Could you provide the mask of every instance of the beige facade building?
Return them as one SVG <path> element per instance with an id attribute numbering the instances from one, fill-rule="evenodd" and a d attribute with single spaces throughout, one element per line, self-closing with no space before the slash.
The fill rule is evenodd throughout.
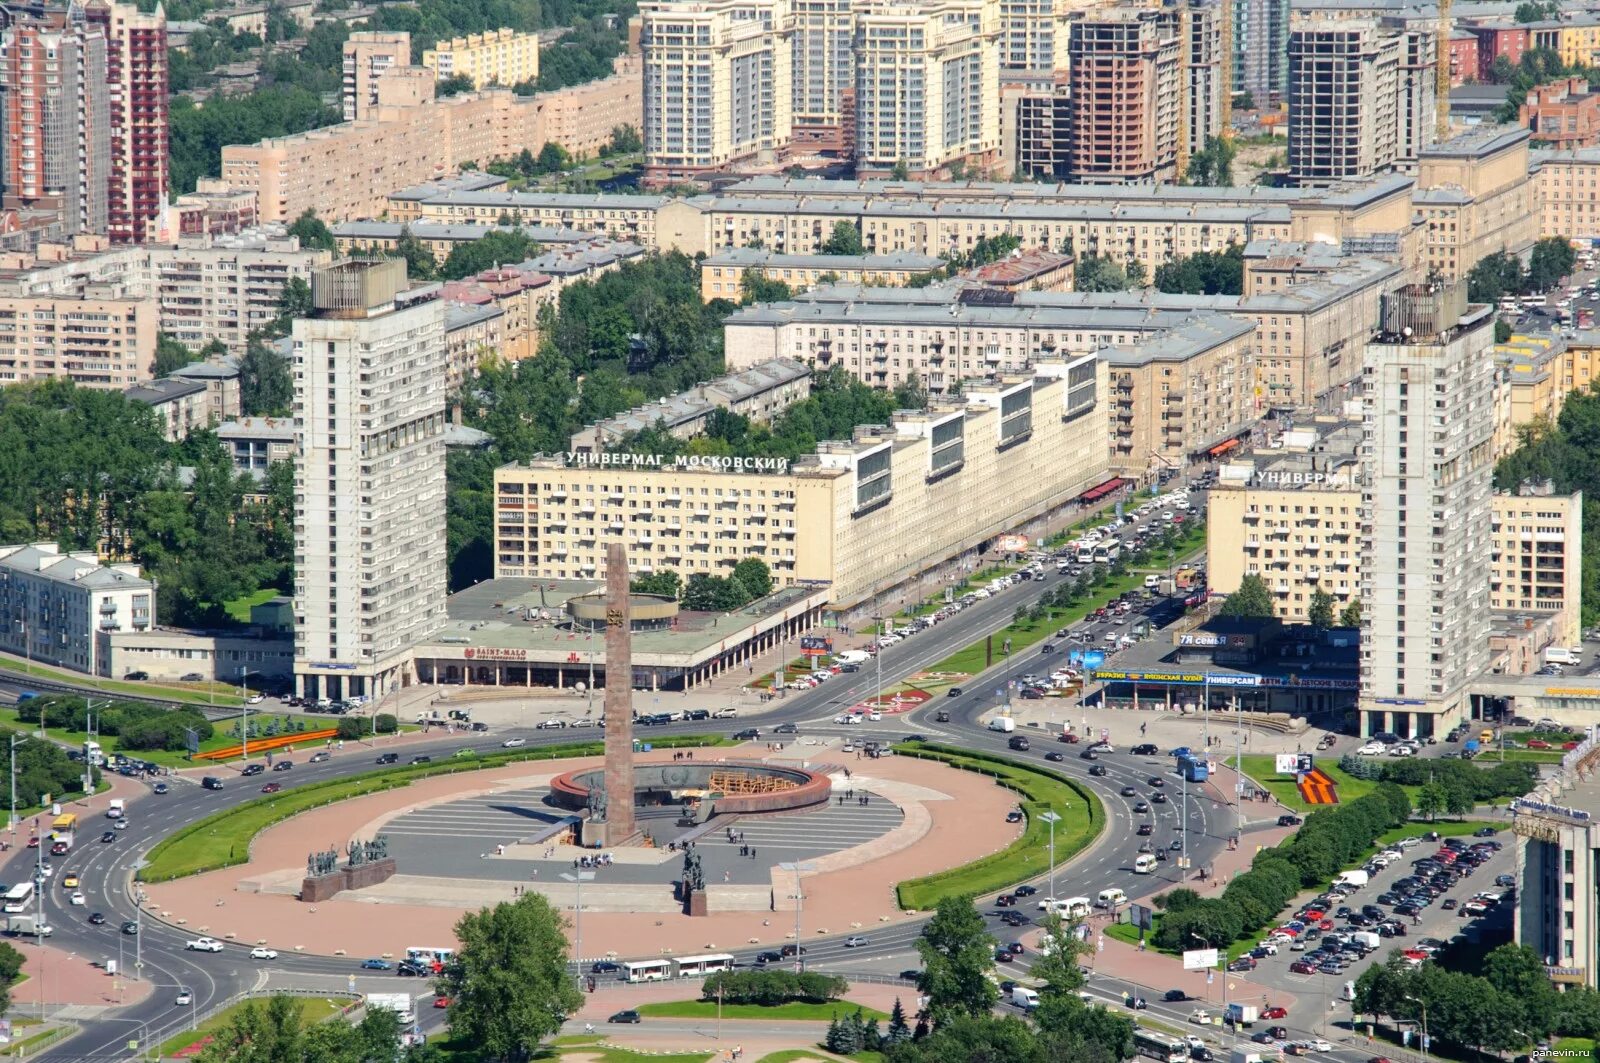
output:
<path id="1" fill-rule="evenodd" d="M 382 74 L 391 68 L 408 66 L 411 62 L 410 34 L 405 32 L 356 31 L 346 41 L 343 48 L 342 84 L 343 118 L 347 123 L 371 117 L 377 109 L 379 97 L 377 83 Z"/>
<path id="2" fill-rule="evenodd" d="M 835 282 L 868 286 L 900 287 L 916 277 L 944 268 L 946 263 L 942 259 L 905 253 L 852 256 L 830 255 L 788 255 L 762 250 L 738 248 L 723 250 L 700 261 L 701 294 L 707 300 L 719 298 L 738 302 L 742 293 L 742 280 L 747 272 L 787 284 L 794 290 L 808 289 L 822 283 Z"/>
<path id="3" fill-rule="evenodd" d="M 946 176 L 954 164 L 980 174 L 997 164 L 1000 147 L 999 61 L 1001 26 L 999 0 L 934 0 L 921 4 L 895 0 L 861 0 L 855 8 L 855 134 L 857 174 L 887 176 L 902 164 L 913 178 Z"/>
<path id="4" fill-rule="evenodd" d="M 1358 465 L 1362 430 L 1360 424 L 1332 416 L 1284 433 L 1280 448 L 1255 459 L 1224 465 L 1208 501 L 1208 584 L 1219 593 L 1232 593 L 1247 574 L 1259 576 L 1272 594 L 1276 615 L 1287 622 L 1307 623 L 1313 594 L 1319 588 L 1332 597 L 1335 617 L 1349 604 L 1359 601 L 1363 567 L 1360 540 L 1362 501 Z M 1576 645 L 1581 633 L 1582 497 L 1533 492 L 1491 496 L 1490 608 L 1500 612 L 1553 620 L 1555 643 Z"/>
<path id="5" fill-rule="evenodd" d="M 1000 73 L 1003 81 L 1026 77 L 1047 76 L 1068 68 L 1068 44 L 1074 12 L 1083 9 L 1075 0 L 1000 0 Z"/>
<path id="6" fill-rule="evenodd" d="M 213 427 L 217 422 L 213 416 L 205 386 L 200 383 L 170 377 L 151 380 L 123 390 L 128 400 L 149 406 L 163 422 L 165 438 L 172 442 L 183 441 L 194 431 Z"/>
<path id="7" fill-rule="evenodd" d="M 1424 149 L 1419 160 L 1415 204 L 1426 223 L 1426 269 L 1451 278 L 1463 277 L 1477 262 L 1499 251 L 1525 256 L 1538 236 L 1537 180 L 1530 174 L 1529 130 L 1516 126 L 1495 126 L 1474 130 Z"/>
<path id="8" fill-rule="evenodd" d="M 649 0 L 640 7 L 644 97 L 643 134 L 647 183 L 686 181 L 745 160 L 773 161 L 788 145 L 791 136 L 794 17 L 787 0 Z"/>
<path id="9" fill-rule="evenodd" d="M 1573 150 L 1538 152 L 1535 156 L 1539 163 L 1535 177 L 1538 191 L 1539 217 L 1538 237 L 1553 236 L 1586 240 L 1600 238 L 1600 147 Z"/>
<path id="10" fill-rule="evenodd" d="M 707 459 L 679 465 L 671 456 L 611 455 L 547 457 L 496 472 L 496 577 L 603 579 L 606 542 L 625 541 L 632 571 L 723 575 L 746 556 L 764 559 L 780 587 L 805 580 L 828 583 L 832 610 L 851 616 L 921 573 L 1068 504 L 1105 479 L 1105 370 L 1093 357 L 1041 365 L 1037 374 L 972 385 L 959 402 L 938 403 L 926 412 L 897 414 L 892 425 L 859 427 L 849 441 L 827 442 L 791 466 L 781 459 Z"/>
<path id="11" fill-rule="evenodd" d="M 854 67 L 853 53 L 854 19 L 852 0 L 791 0 L 794 24 L 791 136 L 795 151 L 843 153 L 849 149 L 845 128 L 853 127 Z"/>
<path id="12" fill-rule="evenodd" d="M 34 380 L 63 379 L 85 387 L 121 390 L 151 376 L 158 332 L 156 306 L 146 299 L 0 296 L 0 385 Z"/>
<path id="13" fill-rule="evenodd" d="M 555 142 L 577 156 L 592 155 L 609 142 L 614 126 L 641 123 L 638 75 L 619 74 L 604 80 L 550 93 L 521 98 L 503 89 L 419 102 L 408 92 L 397 102 L 385 106 L 384 85 L 402 84 L 403 78 L 380 78 L 378 104 L 363 118 L 293 136 L 224 147 L 220 176 L 229 188 L 255 193 L 259 221 L 289 224 L 309 208 L 327 223 L 380 216 L 390 193 L 455 172 L 462 162 L 482 163 L 514 155 L 527 146 Z"/>
<path id="14" fill-rule="evenodd" d="M 434 72 L 439 81 L 455 77 L 470 77 L 476 90 L 493 85 L 509 88 L 521 83 L 537 80 L 539 73 L 539 38 L 536 33 L 520 34 L 508 28 L 442 41 L 422 53 L 421 64 Z"/>

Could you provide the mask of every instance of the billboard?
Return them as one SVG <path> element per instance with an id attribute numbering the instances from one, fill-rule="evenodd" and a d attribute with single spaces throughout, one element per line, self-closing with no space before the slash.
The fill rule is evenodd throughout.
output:
<path id="1" fill-rule="evenodd" d="M 1007 534 L 999 537 L 996 542 L 996 551 L 1002 553 L 1017 553 L 1026 551 L 1029 547 L 1029 540 L 1027 536 L 1016 534 Z"/>
<path id="2" fill-rule="evenodd" d="M 832 650 L 832 641 L 828 637 L 804 636 L 800 640 L 800 646 L 802 655 L 810 657 L 818 657 L 830 654 Z"/>
<path id="3" fill-rule="evenodd" d="M 1307 753 L 1280 753 L 1275 756 L 1275 771 L 1281 775 L 1289 775 L 1305 773 L 1311 771 L 1314 766 L 1314 755 Z"/>
<path id="4" fill-rule="evenodd" d="M 1183 951 L 1183 969 L 1187 971 L 1192 970 L 1204 970 L 1216 967 L 1218 963 L 1219 950 L 1215 948 L 1189 950 Z"/>
<path id="5" fill-rule="evenodd" d="M 1147 931 L 1151 929 L 1153 924 L 1152 909 L 1144 905 L 1135 903 L 1129 905 L 1126 911 L 1128 923 L 1136 928 Z"/>

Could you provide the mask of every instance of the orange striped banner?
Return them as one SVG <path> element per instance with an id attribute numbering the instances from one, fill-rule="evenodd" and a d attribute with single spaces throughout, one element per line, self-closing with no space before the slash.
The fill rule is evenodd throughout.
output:
<path id="1" fill-rule="evenodd" d="M 337 728 L 323 729 L 275 736 L 270 738 L 252 739 L 248 744 L 248 750 L 252 752 L 264 752 L 302 743 L 323 740 L 336 737 L 338 733 Z M 245 749 L 243 745 L 235 745 L 197 754 L 193 759 L 200 761 L 227 760 L 241 756 Z"/>
<path id="2" fill-rule="evenodd" d="M 1314 768 L 1309 772 L 1302 774 L 1297 782 L 1297 788 L 1302 799 L 1309 805 L 1331 805 L 1339 803 L 1336 786 L 1333 780 L 1321 768 Z"/>

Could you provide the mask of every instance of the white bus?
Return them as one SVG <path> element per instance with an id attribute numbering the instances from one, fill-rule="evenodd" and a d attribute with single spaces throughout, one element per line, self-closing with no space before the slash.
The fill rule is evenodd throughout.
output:
<path id="1" fill-rule="evenodd" d="M 731 954 L 707 954 L 703 955 L 681 957 L 674 960 L 678 977 L 694 977 L 722 971 L 732 970 L 734 958 Z"/>
<path id="2" fill-rule="evenodd" d="M 406 949 L 406 957 L 409 962 L 431 966 L 437 964 L 441 965 L 449 962 L 453 956 L 454 949 L 446 947 L 419 947 L 413 946 Z"/>
<path id="3" fill-rule="evenodd" d="M 632 983 L 666 980 L 670 975 L 671 961 L 663 960 L 627 961 L 622 963 L 623 980 Z"/>
<path id="4" fill-rule="evenodd" d="M 1181 1063 L 1189 1058 L 1189 1050 L 1187 1045 L 1160 1034 L 1138 1028 L 1133 1032 L 1136 1054 L 1168 1063 Z"/>
<path id="5" fill-rule="evenodd" d="M 20 914 L 27 911 L 34 894 L 34 886 L 32 881 L 20 883 L 14 886 L 5 894 L 3 910 L 5 914 Z"/>

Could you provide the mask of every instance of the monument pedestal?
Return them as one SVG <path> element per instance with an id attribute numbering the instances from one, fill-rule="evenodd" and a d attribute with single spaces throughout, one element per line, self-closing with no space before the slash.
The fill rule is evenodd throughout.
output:
<path id="1" fill-rule="evenodd" d="M 326 875 L 304 878 L 300 892 L 300 901 L 308 903 L 318 903 L 331 899 L 342 891 L 366 888 L 386 881 L 396 873 L 396 861 L 391 857 L 351 867 L 344 867 Z"/>
<path id="2" fill-rule="evenodd" d="M 708 915 L 707 904 L 707 896 L 704 890 L 689 890 L 687 896 L 685 911 L 688 916 L 695 917 L 704 917 Z"/>

